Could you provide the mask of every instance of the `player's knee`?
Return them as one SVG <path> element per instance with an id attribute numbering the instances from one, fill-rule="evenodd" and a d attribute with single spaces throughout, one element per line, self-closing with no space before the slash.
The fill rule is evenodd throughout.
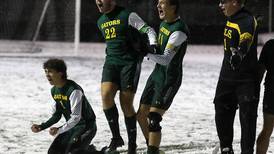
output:
<path id="1" fill-rule="evenodd" d="M 103 101 L 108 101 L 114 99 L 114 95 L 110 92 L 101 92 L 101 96 Z"/>
<path id="2" fill-rule="evenodd" d="M 245 101 L 242 101 L 240 104 L 240 113 L 242 116 L 246 116 L 248 117 L 252 116 L 253 117 L 257 117 L 258 101 L 257 99 L 249 99 Z"/>
<path id="3" fill-rule="evenodd" d="M 232 113 L 232 111 L 237 110 L 237 106 L 235 105 L 221 104 L 222 103 L 218 104 L 215 104 L 215 109 L 216 115 L 225 115 L 229 113 Z"/>
<path id="4" fill-rule="evenodd" d="M 160 122 L 162 121 L 162 117 L 159 113 L 155 112 L 151 112 L 148 114 L 149 124 L 149 131 L 152 132 L 157 132 L 161 131 L 161 129 Z"/>

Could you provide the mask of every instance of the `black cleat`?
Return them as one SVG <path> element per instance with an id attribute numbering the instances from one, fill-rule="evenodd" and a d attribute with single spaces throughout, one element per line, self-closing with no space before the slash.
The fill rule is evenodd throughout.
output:
<path id="1" fill-rule="evenodd" d="M 124 145 L 124 142 L 122 138 L 121 137 L 119 138 L 112 138 L 111 141 L 110 145 L 109 145 L 105 151 L 106 153 L 110 153 L 116 151 L 118 147 L 120 147 Z"/>

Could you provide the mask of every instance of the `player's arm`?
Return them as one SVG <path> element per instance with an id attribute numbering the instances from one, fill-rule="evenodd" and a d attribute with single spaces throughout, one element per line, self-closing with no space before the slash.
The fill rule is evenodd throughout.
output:
<path id="1" fill-rule="evenodd" d="M 267 41 L 264 45 L 260 54 L 259 61 L 258 78 L 260 83 L 262 81 L 264 74 L 266 70 L 266 66 L 268 58 L 268 54 L 274 49 L 274 38 L 273 40 Z"/>
<path id="2" fill-rule="evenodd" d="M 253 23 L 248 23 L 241 25 L 240 30 L 241 28 L 241 32 L 239 35 L 239 43 L 238 47 L 231 47 L 230 50 L 232 54 L 232 55 L 230 59 L 230 63 L 233 69 L 234 69 L 238 68 L 241 62 L 245 56 L 246 56 L 249 51 L 252 44 L 254 40 L 254 35 L 256 35 L 257 23 L 256 19 L 254 18 L 252 22 Z"/>
<path id="3" fill-rule="evenodd" d="M 51 126 L 56 123 L 60 120 L 62 115 L 61 112 L 60 113 L 57 109 L 56 103 L 53 99 L 53 102 L 51 106 L 51 110 L 52 114 L 51 118 L 49 119 L 45 122 L 40 125 L 39 125 L 42 131 L 43 130 L 49 128 Z"/>
<path id="4" fill-rule="evenodd" d="M 82 106 L 82 100 L 83 92 L 80 90 L 74 90 L 71 94 L 69 100 L 70 98 L 71 108 L 71 112 L 70 119 L 63 125 L 59 128 L 57 134 L 60 134 L 65 132 L 72 128 L 79 122 L 81 118 Z"/>
<path id="5" fill-rule="evenodd" d="M 158 54 L 153 54 L 149 53 L 148 52 L 147 57 L 155 62 L 160 64 L 163 65 L 168 65 L 176 53 L 177 50 L 176 49 L 181 46 L 181 44 L 185 42 L 187 40 L 187 36 L 184 32 L 180 31 L 174 31 L 170 36 L 167 44 L 162 55 Z"/>
<path id="6" fill-rule="evenodd" d="M 253 21 L 248 22 L 244 24 L 241 24 L 240 28 L 241 32 L 239 35 L 239 43 L 237 47 L 231 47 L 230 49 L 231 53 L 230 62 L 232 69 L 234 70 L 238 69 L 242 61 L 246 55 L 247 55 L 254 40 L 254 35 L 256 35 L 257 23 L 256 19 L 254 17 Z"/>
<path id="7" fill-rule="evenodd" d="M 131 12 L 133 13 L 130 13 L 128 21 L 129 25 L 135 28 L 140 32 L 142 33 L 146 33 L 148 37 L 149 41 L 149 44 L 152 45 L 156 45 L 157 43 L 157 35 L 154 29 L 146 24 L 135 12 Z"/>

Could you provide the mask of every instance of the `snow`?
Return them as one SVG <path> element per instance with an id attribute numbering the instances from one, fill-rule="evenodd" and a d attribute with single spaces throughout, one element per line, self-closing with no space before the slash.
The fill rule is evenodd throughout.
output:
<path id="1" fill-rule="evenodd" d="M 50 91 L 50 86 L 45 77 L 42 67 L 44 61 L 51 57 L 63 57 L 68 66 L 68 77 L 81 85 L 96 114 L 98 131 L 92 143 L 100 149 L 100 148 L 109 144 L 111 136 L 108 125 L 102 110 L 100 91 L 100 84 L 102 67 L 104 60 L 104 45 L 100 45 L 96 44 L 96 47 L 87 47 L 88 51 L 76 53 L 79 55 L 74 57 L 73 51 L 61 52 L 43 51 L 39 53 L 0 53 L 0 105 L 0 153 L 11 154 L 45 154 L 53 139 L 48 133 L 48 130 L 36 134 L 31 132 L 30 128 L 33 123 L 40 123 L 46 120 L 50 114 L 50 102 L 51 98 Z M 164 116 L 162 124 L 162 138 L 161 149 L 166 153 L 175 154 L 179 153 L 192 154 L 209 154 L 218 149 L 218 139 L 215 128 L 213 99 L 214 95 L 223 55 L 221 46 L 192 46 L 189 47 L 183 63 L 184 69 L 183 82 L 170 108 Z M 147 79 L 153 68 L 154 63 L 144 59 L 139 85 L 134 102 L 137 111 L 141 94 Z M 235 133 L 234 142 L 235 153 L 240 153 L 240 128 L 238 114 L 236 116 L 234 131 Z M 116 97 L 116 103 L 118 107 L 120 115 L 120 129 L 122 135 L 126 143 L 127 138 L 123 115 L 119 105 L 119 101 Z M 144 151 L 146 145 L 139 126 L 138 131 L 137 143 L 139 151 Z M 260 102 L 258 114 L 257 136 L 262 127 L 262 117 L 261 100 Z M 274 136 L 272 136 L 268 154 L 274 153 Z M 120 149 L 125 150 L 127 146 L 124 146 Z"/>

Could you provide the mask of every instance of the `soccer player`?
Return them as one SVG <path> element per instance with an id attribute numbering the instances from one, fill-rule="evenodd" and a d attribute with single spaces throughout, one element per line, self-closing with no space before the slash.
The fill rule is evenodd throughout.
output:
<path id="1" fill-rule="evenodd" d="M 39 125 L 34 123 L 30 129 L 35 133 L 39 132 L 50 127 L 49 132 L 51 135 L 56 137 L 48 150 L 48 154 L 66 154 L 77 148 L 82 148 L 84 149 L 88 147 L 90 142 L 96 134 L 96 118 L 92 108 L 86 98 L 82 89 L 78 84 L 71 80 L 67 79 L 67 69 L 66 65 L 64 61 L 60 59 L 49 59 L 44 63 L 43 67 L 45 71 L 46 77 L 51 85 L 53 85 L 51 92 L 53 100 L 52 107 L 52 116 L 45 122 Z M 66 121 L 62 126 L 58 127 L 51 127 L 52 125 L 56 123 L 61 119 L 62 114 L 66 120 Z"/>
<path id="2" fill-rule="evenodd" d="M 112 139 L 107 151 L 114 151 L 121 146 L 125 144 L 120 134 L 118 119 L 118 111 L 114 101 L 115 96 L 118 90 L 120 90 L 119 96 L 120 100 L 120 104 L 125 117 L 125 122 L 128 135 L 128 153 L 132 154 L 136 153 L 136 114 L 133 105 L 133 101 L 137 87 L 140 73 L 141 59 L 139 53 L 134 48 L 134 44 L 131 43 L 135 31 L 142 33 L 147 35 L 151 46 L 155 46 L 157 44 L 155 31 L 144 22 L 137 14 L 117 5 L 115 0 L 96 0 L 97 7 L 102 14 L 96 23 L 104 38 L 106 43 L 106 56 L 102 74 L 101 87 L 101 92 L 103 108 L 106 118 L 108 121 L 112 135 Z"/>
<path id="3" fill-rule="evenodd" d="M 274 73 L 274 43 L 274 39 L 271 39 L 265 43 L 261 52 L 259 60 L 259 63 L 261 67 L 260 76 L 262 80 L 263 76 L 263 75 L 266 69 L 267 73 L 265 79 L 264 86 L 265 84 L 265 89 L 263 101 L 263 116 L 264 120 L 263 124 L 263 128 L 257 139 L 257 148 L 256 153 L 259 154 L 266 154 L 269 145 L 270 137 L 272 133 L 274 126 Z"/>
<path id="4" fill-rule="evenodd" d="M 224 56 L 219 78 L 217 85 L 214 101 L 215 111 L 215 119 L 217 131 L 220 142 L 221 154 L 234 154 L 232 145 L 233 139 L 233 127 L 236 110 L 239 108 L 239 112 L 241 128 L 241 154 L 253 154 L 256 132 L 257 109 L 259 98 L 258 64 L 257 51 L 257 22 L 254 16 L 244 8 L 245 0 L 220 0 L 219 5 L 220 9 L 227 18 L 227 21 L 224 30 Z"/>
<path id="5" fill-rule="evenodd" d="M 137 118 L 142 130 L 144 136 L 147 142 L 148 147 L 147 152 L 149 154 L 158 154 L 161 140 L 161 127 L 160 123 L 164 114 L 168 109 L 172 103 L 173 99 L 177 92 L 181 84 L 182 78 L 182 64 L 183 58 L 185 54 L 187 46 L 187 41 L 189 33 L 187 26 L 180 18 L 178 14 L 179 6 L 179 0 L 159 0 L 157 6 L 159 17 L 162 21 L 159 28 L 158 40 L 159 48 L 155 54 L 149 53 L 147 55 L 148 58 L 156 63 L 155 67 L 148 80 L 146 84 L 145 88 L 141 97 L 140 104 L 137 114 Z"/>

